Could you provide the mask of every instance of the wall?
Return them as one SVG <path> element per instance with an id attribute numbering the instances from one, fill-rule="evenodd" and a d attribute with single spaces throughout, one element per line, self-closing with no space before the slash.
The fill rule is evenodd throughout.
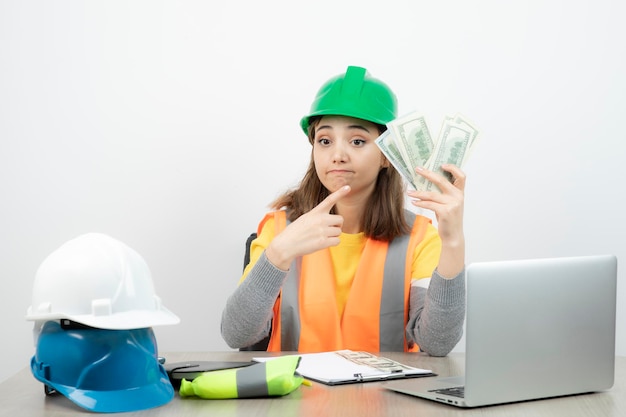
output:
<path id="1" fill-rule="evenodd" d="M 401 112 L 422 111 L 435 132 L 446 113 L 464 112 L 482 131 L 482 139 L 467 166 L 466 214 L 467 262 L 606 253 L 626 259 L 624 204 L 626 79 L 624 3 L 616 1 L 389 1 L 383 2 L 341 2 L 322 0 L 304 6 L 295 2 L 113 1 L 63 2 L 4 0 L 0 2 L 0 250 L 0 312 L 5 336 L 0 359 L 0 381 L 28 365 L 34 350 L 30 323 L 24 320 L 36 269 L 46 256 L 68 239 L 90 231 L 104 232 L 130 245 L 146 258 L 163 303 L 182 318 L 180 325 L 156 328 L 161 351 L 228 350 L 219 333 L 219 314 L 240 275 L 245 240 L 278 192 L 296 184 L 308 163 L 309 145 L 297 125 L 320 85 L 329 77 L 344 71 L 347 65 L 363 65 L 398 93 Z M 617 353 L 626 355 L 623 271 L 619 275 Z"/>

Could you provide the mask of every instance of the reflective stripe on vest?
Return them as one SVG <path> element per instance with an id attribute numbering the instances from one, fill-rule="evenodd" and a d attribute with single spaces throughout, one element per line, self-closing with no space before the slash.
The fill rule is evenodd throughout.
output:
<path id="1" fill-rule="evenodd" d="M 268 351 L 324 351 L 340 349 L 379 351 L 398 351 L 415 350 L 408 347 L 405 338 L 405 327 L 408 320 L 408 306 L 410 291 L 413 251 L 406 251 L 409 247 L 414 248 L 423 238 L 429 219 L 407 211 L 407 222 L 411 228 L 411 234 L 399 236 L 389 243 L 367 239 L 359 268 L 373 268 L 359 274 L 358 269 L 346 305 L 343 319 L 339 319 L 334 294 L 334 280 L 332 291 L 315 281 L 307 283 L 301 279 L 303 264 L 308 271 L 332 276 L 334 272 L 321 269 L 331 264 L 329 250 L 324 250 L 296 259 L 292 265 L 274 309 L 274 318 Z M 276 234 L 286 227 L 285 212 L 275 212 Z M 301 311 L 300 304 L 305 292 L 312 306 Z M 307 329 L 314 329 L 302 335 L 301 321 L 307 322 Z M 372 324 L 378 310 L 377 323 Z M 320 271 L 314 271 L 319 265 Z M 316 309 L 317 313 L 308 313 Z M 323 335 L 321 340 L 316 335 Z"/>

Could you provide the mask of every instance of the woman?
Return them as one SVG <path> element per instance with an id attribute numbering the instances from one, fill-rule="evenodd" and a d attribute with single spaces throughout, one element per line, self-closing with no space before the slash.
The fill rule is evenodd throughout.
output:
<path id="1" fill-rule="evenodd" d="M 404 189 L 402 179 L 376 145 L 375 140 L 386 128 L 385 124 L 397 117 L 396 95 L 383 82 L 370 76 L 364 68 L 350 66 L 345 73 L 332 78 L 321 87 L 308 115 L 300 122 L 312 145 L 311 163 L 298 188 L 285 193 L 271 205 L 272 209 L 259 224 L 257 239 L 252 242 L 251 259 L 236 290 L 228 299 L 222 317 L 222 336 L 232 348 L 245 348 L 269 336 L 268 350 L 311 352 L 344 349 L 372 351 L 423 351 L 435 356 L 446 356 L 461 338 L 465 307 L 463 209 L 465 174 L 458 168 L 449 164 L 441 167 L 453 177 L 453 183 L 436 173 L 420 168 L 416 172 L 437 185 L 441 192 L 408 191 L 412 205 L 435 212 L 438 230 L 424 217 L 415 215 L 404 208 Z"/>

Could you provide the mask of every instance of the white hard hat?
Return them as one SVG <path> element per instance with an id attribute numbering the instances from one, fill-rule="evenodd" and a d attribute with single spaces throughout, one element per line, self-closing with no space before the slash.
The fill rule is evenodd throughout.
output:
<path id="1" fill-rule="evenodd" d="M 160 325 L 176 324 L 181 320 L 162 305 L 161 300 L 155 293 L 151 273 L 144 259 L 135 251 L 123 243 L 106 235 L 98 233 L 89 233 L 77 237 L 65 243 L 46 258 L 37 271 L 33 288 L 32 304 L 28 309 L 26 319 L 36 321 L 66 319 L 96 328 L 117 330 L 145 328 Z"/>

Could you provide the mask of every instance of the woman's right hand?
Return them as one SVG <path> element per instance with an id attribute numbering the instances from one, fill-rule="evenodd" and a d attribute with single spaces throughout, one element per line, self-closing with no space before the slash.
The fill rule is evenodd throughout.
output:
<path id="1" fill-rule="evenodd" d="M 343 216 L 329 213 L 336 203 L 350 192 L 350 186 L 346 185 L 326 197 L 320 204 L 291 223 L 271 241 L 265 251 L 267 259 L 276 267 L 283 270 L 288 270 L 293 260 L 297 257 L 312 253 L 325 248 L 338 245 L 343 223 Z"/>

